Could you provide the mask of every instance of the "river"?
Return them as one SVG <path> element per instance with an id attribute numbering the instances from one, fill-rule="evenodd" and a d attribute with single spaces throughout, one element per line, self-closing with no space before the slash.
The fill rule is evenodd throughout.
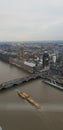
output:
<path id="1" fill-rule="evenodd" d="M 63 92 L 59 90 L 49 86 L 50 85 L 46 85 L 40 80 L 42 79 L 37 79 L 39 80 L 32 81 L 28 83 L 25 83 L 17 87 L 14 87 L 10 89 L 5 90 L 0 92 L 0 130 L 2 126 L 2 130 L 43 130 L 63 130 Z M 11 80 L 16 78 L 23 77 L 27 75 L 28 75 L 28 73 L 22 70 L 8 64 L 0 61 L 0 83 Z M 39 110 L 37 109 L 26 101 L 20 98 L 17 94 L 16 89 L 27 92 L 30 96 L 31 97 L 41 105 L 39 106 L 41 106 Z"/>

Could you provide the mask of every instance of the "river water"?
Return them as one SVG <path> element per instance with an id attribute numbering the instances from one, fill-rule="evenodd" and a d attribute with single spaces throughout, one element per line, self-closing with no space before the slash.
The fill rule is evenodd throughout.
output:
<path id="1" fill-rule="evenodd" d="M 49 86 L 50 85 L 46 85 L 40 80 L 42 79 L 38 79 L 38 80 L 28 82 L 30 83 L 25 83 L 17 87 L 14 87 L 10 89 L 5 90 L 0 92 L 0 130 L 2 126 L 2 130 L 63 130 L 63 92 L 54 88 Z M 11 80 L 16 78 L 23 77 L 29 74 L 27 73 L 22 70 L 10 65 L 0 61 L 0 83 Z M 39 103 L 41 107 L 40 108 L 39 110 L 37 109 L 26 101 L 20 98 L 17 94 L 16 89 L 27 92 L 35 101 Z"/>

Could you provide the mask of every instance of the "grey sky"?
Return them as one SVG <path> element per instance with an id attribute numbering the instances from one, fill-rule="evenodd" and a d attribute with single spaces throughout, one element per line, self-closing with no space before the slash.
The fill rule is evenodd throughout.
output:
<path id="1" fill-rule="evenodd" d="M 21 41 L 32 40 L 63 40 L 63 0 L 0 0 L 0 40 L 17 40 Z"/>

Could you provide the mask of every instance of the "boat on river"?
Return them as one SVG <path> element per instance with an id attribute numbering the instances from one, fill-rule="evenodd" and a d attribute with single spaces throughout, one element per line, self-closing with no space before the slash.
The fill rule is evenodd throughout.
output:
<path id="1" fill-rule="evenodd" d="M 26 100 L 31 104 L 35 106 L 35 107 L 39 109 L 40 107 L 40 105 L 33 99 L 25 92 L 20 92 L 18 89 L 17 91 L 18 95 L 22 98 Z"/>

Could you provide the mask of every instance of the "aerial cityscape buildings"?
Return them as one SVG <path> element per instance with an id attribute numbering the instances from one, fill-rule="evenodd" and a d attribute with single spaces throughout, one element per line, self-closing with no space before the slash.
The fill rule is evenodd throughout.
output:
<path id="1" fill-rule="evenodd" d="M 50 72 L 51 74 L 53 69 L 54 74 L 62 75 L 63 73 L 63 45 L 61 41 L 60 42 L 58 41 L 53 42 L 53 40 L 51 43 L 47 41 L 47 44 L 44 40 L 43 42 L 40 42 L 36 43 L 38 42 L 33 43 L 35 42 L 30 43 L 32 42 L 26 43 L 27 42 L 20 43 L 16 42 L 18 43 L 11 43 L 13 44 L 7 43 L 1 44 L 0 42 L 0 59 L 9 63 L 10 64 L 14 65 L 31 73 L 36 73 L 44 71 L 42 70 L 44 69 L 49 70 L 49 74 Z M 57 75 L 56 76 L 57 78 Z"/>

